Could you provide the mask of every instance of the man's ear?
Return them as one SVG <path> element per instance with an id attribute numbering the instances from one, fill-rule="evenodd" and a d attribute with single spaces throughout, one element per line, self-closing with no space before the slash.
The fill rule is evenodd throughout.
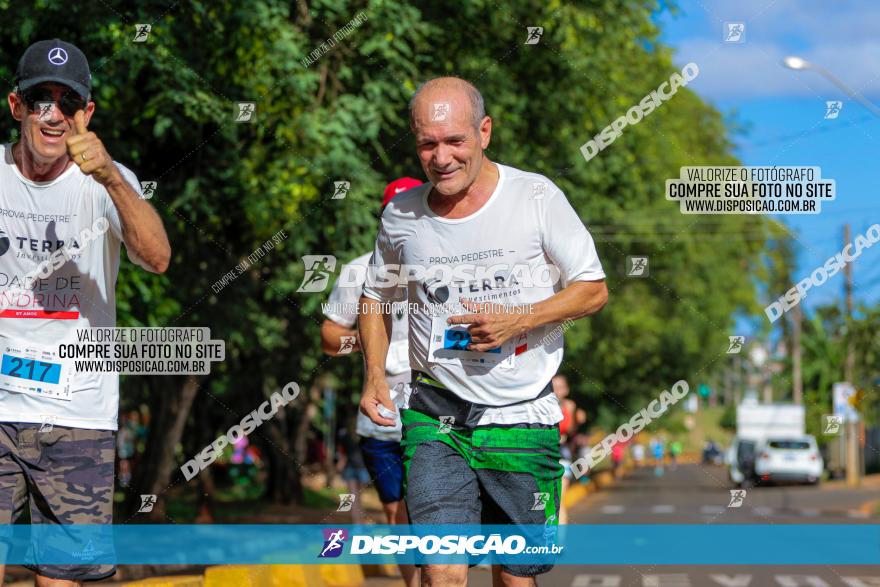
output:
<path id="1" fill-rule="evenodd" d="M 86 106 L 84 110 L 85 120 L 86 127 L 88 127 L 95 110 L 95 104 L 93 101 L 89 101 Z"/>
<path id="2" fill-rule="evenodd" d="M 483 150 L 487 149 L 490 143 L 491 139 L 492 121 L 490 117 L 486 116 L 481 122 L 479 129 L 480 133 L 481 146 Z"/>
<path id="3" fill-rule="evenodd" d="M 15 92 L 10 92 L 7 97 L 10 110 L 12 117 L 19 122 L 23 121 L 26 114 L 24 111 L 24 103 Z"/>

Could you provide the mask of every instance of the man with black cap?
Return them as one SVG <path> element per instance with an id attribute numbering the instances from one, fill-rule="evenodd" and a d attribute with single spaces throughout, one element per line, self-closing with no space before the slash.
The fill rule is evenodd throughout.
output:
<path id="1" fill-rule="evenodd" d="M 7 96 L 11 114 L 20 124 L 20 140 L 0 148 L 0 286 L 0 524 L 13 524 L 28 506 L 32 524 L 112 524 L 115 436 L 118 408 L 118 374 L 77 372 L 69 359 L 59 356 L 59 343 L 75 340 L 77 329 L 115 326 L 115 285 L 120 259 L 120 244 L 124 242 L 129 258 L 146 270 L 160 274 L 169 267 L 170 247 L 160 217 L 142 196 L 137 178 L 130 170 L 113 161 L 99 138 L 87 129 L 96 108 L 91 98 L 91 76 L 86 56 L 74 45 L 58 40 L 36 42 L 26 50 L 18 65 L 14 90 Z M 91 564 L 86 555 L 76 565 L 34 565 L 38 585 L 77 585 L 114 574 L 113 565 Z"/>

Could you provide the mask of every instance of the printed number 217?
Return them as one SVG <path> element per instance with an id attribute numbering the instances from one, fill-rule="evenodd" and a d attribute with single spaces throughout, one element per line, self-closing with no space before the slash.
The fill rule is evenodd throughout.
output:
<path id="1" fill-rule="evenodd" d="M 33 380 L 44 381 L 47 374 L 52 365 L 53 364 L 32 360 L 26 360 L 14 357 L 10 360 L 14 365 L 8 374 L 14 377 L 24 378 Z M 43 368 L 42 373 L 35 379 L 34 374 L 35 366 L 38 365 Z M 27 375 L 22 373 L 23 369 L 27 369 Z"/>

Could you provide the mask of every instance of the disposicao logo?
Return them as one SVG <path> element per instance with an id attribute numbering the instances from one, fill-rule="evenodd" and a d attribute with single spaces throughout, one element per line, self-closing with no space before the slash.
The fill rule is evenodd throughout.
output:
<path id="1" fill-rule="evenodd" d="M 340 556 L 344 549 L 344 544 L 348 537 L 347 531 L 343 529 L 323 529 L 324 541 L 321 553 L 317 556 L 320 558 L 335 558 Z"/>

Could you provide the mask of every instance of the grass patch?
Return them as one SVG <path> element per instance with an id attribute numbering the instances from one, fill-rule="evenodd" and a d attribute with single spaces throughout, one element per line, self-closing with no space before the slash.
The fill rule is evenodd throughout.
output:
<path id="1" fill-rule="evenodd" d="M 696 424 L 690 435 L 698 444 L 697 448 L 701 450 L 704 441 L 710 438 L 721 446 L 726 446 L 730 444 L 734 435 L 732 431 L 725 429 L 720 426 L 720 422 L 724 411 L 724 407 L 715 407 L 713 408 L 702 408 L 698 413 L 693 414 Z"/>

